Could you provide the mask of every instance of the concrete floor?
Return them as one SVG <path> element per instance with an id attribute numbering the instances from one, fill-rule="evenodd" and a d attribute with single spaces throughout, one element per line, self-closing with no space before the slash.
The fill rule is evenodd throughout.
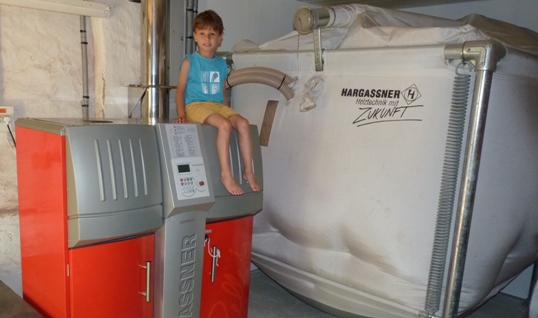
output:
<path id="1" fill-rule="evenodd" d="M 6 285 L 0 280 L 0 318 L 38 318 L 43 316 L 40 315 L 21 298 Z"/>
<path id="2" fill-rule="evenodd" d="M 251 277 L 249 307 L 249 311 L 248 318 L 327 318 L 334 317 L 306 304 L 286 291 L 267 276 L 259 270 L 251 271 Z M 500 293 L 466 318 L 528 318 L 526 302 L 522 299 Z M 24 303 L 21 298 L 0 281 L 0 318 L 7 318 L 18 317 L 25 318 L 42 317 L 25 303 Z"/>
<path id="3" fill-rule="evenodd" d="M 251 273 L 251 280 L 248 318 L 327 318 L 334 317 L 315 308 L 303 302 L 292 295 L 259 270 L 256 270 Z M 527 307 L 524 300 L 519 298 L 500 293 L 477 310 L 470 314 L 465 318 L 528 318 Z"/>

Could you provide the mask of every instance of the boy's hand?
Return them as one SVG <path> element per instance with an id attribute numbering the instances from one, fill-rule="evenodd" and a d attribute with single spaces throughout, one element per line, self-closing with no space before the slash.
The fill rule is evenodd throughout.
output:
<path id="1" fill-rule="evenodd" d="M 176 118 L 174 121 L 174 123 L 186 123 L 188 122 L 186 118 L 183 118 L 179 117 L 181 118 Z"/>
<path id="2" fill-rule="evenodd" d="M 180 114 L 179 117 L 174 120 L 174 123 L 187 123 L 188 121 L 185 114 Z"/>

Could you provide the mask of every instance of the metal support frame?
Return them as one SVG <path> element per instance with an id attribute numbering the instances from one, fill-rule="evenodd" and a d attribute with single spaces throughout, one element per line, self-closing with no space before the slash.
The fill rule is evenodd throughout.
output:
<path id="1" fill-rule="evenodd" d="M 505 56 L 506 50 L 502 45 L 492 40 L 466 42 L 462 45 L 447 45 L 445 49 L 445 58 L 450 59 L 459 59 L 472 65 L 476 73 L 470 118 L 469 120 L 466 147 L 460 186 L 455 224 L 453 234 L 451 255 L 444 299 L 443 318 L 450 318 L 457 317 L 462 286 L 465 263 L 478 177 L 490 92 L 493 73 L 496 69 L 497 62 Z"/>

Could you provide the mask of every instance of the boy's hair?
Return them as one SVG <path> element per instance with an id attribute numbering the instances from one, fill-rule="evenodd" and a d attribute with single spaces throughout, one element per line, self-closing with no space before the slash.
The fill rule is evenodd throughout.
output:
<path id="1" fill-rule="evenodd" d="M 206 10 L 206 11 L 199 13 L 195 18 L 193 22 L 193 30 L 195 31 L 198 29 L 210 28 L 216 31 L 220 34 L 222 34 L 224 30 L 223 23 L 221 18 L 215 11 L 211 10 Z"/>

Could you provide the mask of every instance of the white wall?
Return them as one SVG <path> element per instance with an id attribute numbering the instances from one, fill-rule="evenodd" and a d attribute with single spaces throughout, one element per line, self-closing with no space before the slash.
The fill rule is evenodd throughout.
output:
<path id="1" fill-rule="evenodd" d="M 214 0 L 199 0 L 198 13 L 210 9 L 215 10 L 221 17 L 225 28 L 223 42 L 218 52 L 227 52 L 232 51 L 234 44 L 244 39 L 247 39 L 257 44 L 261 44 L 284 35 L 293 31 L 292 19 L 296 9 L 307 4 L 293 0 L 228 0 L 224 1 Z M 171 47 L 169 78 L 170 85 L 176 85 L 179 72 L 179 66 L 183 58 L 183 46 Z M 175 108 L 175 91 L 171 91 L 170 98 L 170 118 L 176 118 L 177 114 Z M 180 17 L 171 16 L 172 23 L 175 23 Z M 174 38 L 170 41 L 173 45 Z M 179 12 L 173 12 L 174 16 Z M 174 28 L 180 29 L 180 25 Z"/>
<path id="2" fill-rule="evenodd" d="M 480 0 L 463 3 L 456 3 L 416 8 L 405 9 L 408 11 L 453 19 L 458 19 L 469 14 L 474 13 L 480 14 L 491 18 L 500 20 L 533 30 L 538 33 L 538 20 L 535 13 L 538 8 L 538 1 L 534 0 Z"/>
<path id="3" fill-rule="evenodd" d="M 71 15 L 45 13 L 35 10 L 1 5 L 0 10 L 0 105 L 14 106 L 15 117 L 48 117 L 61 114 L 65 116 L 80 116 L 80 102 L 82 98 L 81 84 L 82 80 L 80 64 L 81 57 L 80 48 L 79 18 Z M 17 209 L 18 205 L 17 198 L 15 153 L 11 150 L 5 133 L 0 133 L 0 278 L 13 289 L 20 293 L 20 260 Z"/>
<path id="4" fill-rule="evenodd" d="M 4 5 L 0 5 L 0 105 L 15 106 L 15 117 L 79 117 L 82 86 L 79 28 L 79 17 Z M 126 117 L 130 105 L 134 104 L 139 96 L 133 95 L 127 86 L 140 83 L 140 42 L 141 18 L 140 5 L 126 0 L 98 0 L 112 6 L 111 18 L 104 19 L 94 18 L 88 26 L 90 30 L 90 103 L 91 117 L 104 116 L 112 118 Z M 306 4 L 292 0 L 199 0 L 199 12 L 209 8 L 216 10 L 224 20 L 225 36 L 221 50 L 229 51 L 238 40 L 247 39 L 259 44 L 292 32 L 292 18 L 297 8 Z M 4 133 L 0 134 L 0 278 L 21 295 L 16 173 L 15 154 L 11 149 Z M 473 12 L 496 18 L 538 31 L 538 20 L 534 18 L 538 9 L 538 0 L 490 0 L 411 9 L 410 11 L 452 18 L 459 18 Z"/>
<path id="5" fill-rule="evenodd" d="M 228 0 L 224 1 L 220 0 L 199 0 L 199 12 L 209 9 L 213 9 L 220 15 L 223 20 L 225 30 L 223 43 L 220 50 L 225 51 L 230 51 L 235 43 L 241 40 L 246 39 L 253 41 L 257 44 L 261 44 L 270 40 L 281 36 L 293 31 L 292 18 L 297 8 L 307 4 L 292 0 Z"/>

